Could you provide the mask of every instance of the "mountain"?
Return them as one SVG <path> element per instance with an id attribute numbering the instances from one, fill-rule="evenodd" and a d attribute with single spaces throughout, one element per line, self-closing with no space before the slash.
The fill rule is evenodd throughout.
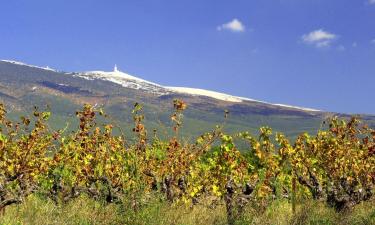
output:
<path id="1" fill-rule="evenodd" d="M 167 87 L 135 77 L 120 71 L 115 67 L 114 71 L 64 72 L 45 67 L 34 66 L 19 62 L 6 60 L 0 60 L 0 101 L 5 103 L 11 116 L 17 117 L 21 114 L 30 113 L 34 105 L 44 108 L 48 105 L 53 114 L 51 126 L 55 128 L 63 128 L 67 122 L 71 126 L 75 126 L 77 122 L 74 116 L 74 112 L 82 107 L 84 103 L 103 106 L 111 117 L 112 122 L 119 125 L 124 131 L 129 132 L 132 124 L 131 110 L 135 102 L 143 104 L 146 117 L 146 124 L 151 129 L 157 129 L 163 132 L 168 132 L 170 124 L 170 116 L 172 112 L 172 101 L 176 98 L 182 99 L 189 105 L 184 114 L 184 127 L 182 132 L 189 136 L 196 136 L 224 122 L 224 110 L 229 110 L 230 116 L 225 121 L 227 131 L 231 132 L 238 131 L 249 131 L 256 132 L 260 126 L 270 126 L 277 131 L 281 131 L 292 137 L 304 131 L 315 132 L 321 125 L 324 119 L 335 114 L 312 109 L 265 102 L 206 90 L 182 87 Z M 372 126 L 375 124 L 375 116 L 363 115 L 363 119 Z M 338 114 L 345 117 L 350 115 Z"/>

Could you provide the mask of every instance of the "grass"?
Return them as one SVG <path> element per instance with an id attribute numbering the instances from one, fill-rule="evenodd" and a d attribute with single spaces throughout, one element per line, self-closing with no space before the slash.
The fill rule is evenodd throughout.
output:
<path id="1" fill-rule="evenodd" d="M 188 225 L 206 225 L 213 224 L 222 225 L 226 224 L 225 208 L 223 204 L 219 205 L 214 208 L 210 208 L 198 205 L 198 206 L 191 208 L 184 205 L 171 205 L 157 198 L 137 211 L 135 212 L 127 205 L 103 204 L 83 196 L 63 205 L 55 205 L 52 201 L 33 195 L 28 198 L 23 204 L 10 206 L 0 218 L 0 224 L 8 225 L 19 224 L 42 225 L 46 224 L 50 225 L 57 224 L 61 225 L 70 224 L 78 224 L 83 225 L 94 224 L 118 224 L 151 225 L 155 224 Z M 293 216 L 290 203 L 283 200 L 279 200 L 272 203 L 269 207 L 262 211 L 251 207 L 247 207 L 243 216 L 236 221 L 236 224 L 273 225 L 285 225 L 290 224 L 294 225 L 305 224 L 316 225 L 320 224 L 331 225 L 342 225 L 346 224 L 365 225 L 375 224 L 375 200 L 369 201 L 358 205 L 352 210 L 340 214 L 327 207 L 322 202 L 307 201 L 298 206 L 296 213 Z"/>

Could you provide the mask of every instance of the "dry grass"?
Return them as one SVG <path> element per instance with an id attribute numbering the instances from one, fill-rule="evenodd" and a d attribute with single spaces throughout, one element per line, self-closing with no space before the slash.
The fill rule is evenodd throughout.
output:
<path id="1" fill-rule="evenodd" d="M 191 208 L 181 205 L 172 206 L 165 202 L 158 200 L 143 207 L 139 211 L 135 212 L 125 205 L 114 205 L 116 204 L 105 205 L 91 199 L 85 197 L 81 197 L 67 204 L 60 206 L 55 205 L 52 201 L 40 198 L 36 196 L 31 196 L 22 205 L 15 205 L 7 208 L 4 216 L 0 217 L 0 224 L 51 225 L 79 224 L 83 225 L 90 224 L 115 224 L 156 225 L 160 224 L 183 225 L 206 225 L 213 224 L 222 225 L 226 224 L 225 208 L 222 204 L 214 208 L 210 208 L 202 206 L 198 206 Z M 330 225 L 343 224 L 368 225 L 375 224 L 375 199 L 361 204 L 357 206 L 351 211 L 340 214 L 327 207 L 322 203 L 318 202 L 308 201 L 298 207 L 295 216 L 291 210 L 291 205 L 286 201 L 276 201 L 264 211 L 260 211 L 251 207 L 246 208 L 243 217 L 238 219 L 236 224 L 273 225 L 292 225 L 307 224 L 316 225 L 321 224 Z"/>

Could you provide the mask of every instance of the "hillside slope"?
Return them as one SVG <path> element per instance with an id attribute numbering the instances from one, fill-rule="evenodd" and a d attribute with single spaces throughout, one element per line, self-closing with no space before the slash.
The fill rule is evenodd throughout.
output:
<path id="1" fill-rule="evenodd" d="M 229 110 L 230 115 L 226 122 L 226 130 L 231 131 L 241 131 L 245 130 L 256 131 L 259 126 L 272 126 L 275 130 L 284 132 L 290 136 L 295 136 L 303 131 L 314 132 L 318 129 L 325 118 L 334 114 L 316 110 L 278 104 L 272 104 L 251 99 L 238 97 L 210 91 L 191 88 L 166 87 L 127 74 L 115 69 L 111 72 L 98 71 L 86 72 L 64 72 L 12 61 L 0 61 L 0 101 L 6 104 L 11 114 L 15 116 L 26 112 L 30 113 L 34 105 L 41 107 L 49 106 L 53 113 L 51 125 L 56 128 L 64 127 L 66 122 L 71 122 L 71 126 L 75 126 L 74 112 L 87 102 L 94 105 L 103 106 L 112 117 L 113 122 L 125 128 L 128 133 L 132 120 L 130 114 L 134 103 L 138 102 L 144 105 L 147 125 L 160 130 L 167 130 L 170 123 L 169 118 L 172 111 L 172 102 L 174 98 L 182 98 L 188 105 L 184 118 L 185 122 L 183 133 L 194 136 L 211 129 L 217 124 L 224 123 L 224 110 Z M 370 124 L 374 124 L 375 116 L 364 116 Z"/>

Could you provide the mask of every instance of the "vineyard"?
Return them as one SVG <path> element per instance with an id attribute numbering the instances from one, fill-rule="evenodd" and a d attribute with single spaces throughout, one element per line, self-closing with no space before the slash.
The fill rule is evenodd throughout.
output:
<path id="1" fill-rule="evenodd" d="M 73 133 L 67 129 L 52 130 L 48 123 L 51 113 L 36 108 L 32 115 L 21 117 L 19 121 L 9 121 L 4 105 L 0 105 L 0 222 L 17 213 L 18 208 L 34 202 L 46 202 L 51 206 L 61 209 L 72 204 L 91 205 L 105 209 L 119 210 L 122 221 L 106 221 L 115 224 L 151 224 L 135 219 L 156 203 L 171 208 L 184 208 L 186 212 L 198 209 L 203 212 L 221 209 L 223 216 L 214 223 L 223 224 L 254 224 L 255 218 L 247 220 L 249 213 L 256 211 L 258 216 L 264 214 L 277 204 L 282 204 L 290 214 L 289 223 L 297 224 L 296 217 L 303 217 L 300 212 L 310 202 L 320 204 L 335 215 L 346 214 L 365 204 L 371 212 L 366 217 L 368 224 L 375 222 L 374 200 L 375 182 L 375 131 L 361 122 L 358 118 L 342 119 L 334 117 L 326 121 L 315 135 L 305 133 L 292 140 L 268 127 L 261 127 L 256 135 L 246 132 L 228 134 L 224 132 L 226 118 L 231 116 L 229 111 L 223 111 L 223 124 L 216 127 L 192 141 L 185 140 L 179 132 L 183 125 L 183 113 L 187 106 L 182 100 L 173 100 L 174 111 L 171 116 L 172 132 L 169 138 L 161 137 L 159 130 L 148 130 L 144 123 L 145 119 L 141 104 L 136 103 L 132 110 L 134 126 L 125 128 L 110 123 L 110 117 L 102 109 L 87 105 L 75 114 L 80 125 Z M 130 137 L 125 135 L 122 131 L 130 128 L 134 134 Z M 22 224 L 28 221 L 16 222 Z M 17 223 L 13 221 L 5 223 Z"/>

